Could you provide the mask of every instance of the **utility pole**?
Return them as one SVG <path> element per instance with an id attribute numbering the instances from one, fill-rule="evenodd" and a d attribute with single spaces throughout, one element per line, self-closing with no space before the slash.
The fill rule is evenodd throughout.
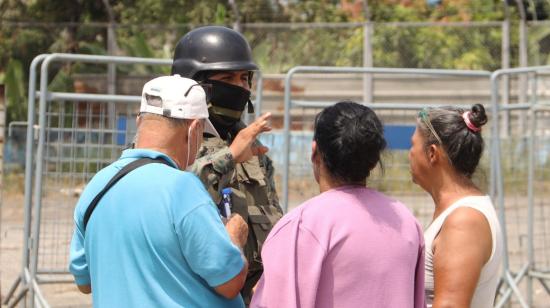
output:
<path id="1" fill-rule="evenodd" d="M 519 67 L 524 67 L 528 66 L 527 43 L 528 45 L 527 38 L 526 12 L 522 0 L 515 0 L 517 5 L 518 10 L 520 15 L 519 32 Z M 518 95 L 518 103 L 522 104 L 527 102 L 527 74 L 519 74 Z M 525 111 L 520 111 L 519 124 L 519 132 L 527 132 L 526 121 L 526 115 Z"/>
<path id="2" fill-rule="evenodd" d="M 502 24 L 502 29 L 501 62 L 501 68 L 506 69 L 510 68 L 510 14 L 508 5 L 507 0 L 503 0 L 503 7 L 505 15 L 505 19 Z M 501 77 L 501 86 L 502 92 L 501 97 L 504 105 L 508 105 L 510 96 L 510 81 L 509 76 L 506 74 Z M 508 137 L 510 134 L 510 112 L 508 111 L 503 114 L 503 118 L 502 125 L 501 129 L 503 133 L 503 137 Z"/>
<path id="3" fill-rule="evenodd" d="M 108 0 L 102 0 L 108 15 L 109 20 L 109 24 L 107 30 L 107 51 L 108 55 L 116 55 L 118 52 L 118 48 L 116 38 L 115 25 L 115 21 L 116 23 L 114 12 Z M 116 64 L 112 63 L 108 63 L 107 82 L 107 90 L 108 94 L 112 95 L 116 94 L 116 83 L 117 79 L 116 74 Z M 114 102 L 108 102 L 108 116 L 109 128 L 114 131 L 117 127 L 116 122 L 116 107 Z M 112 141 L 115 145 L 117 134 L 113 132 L 112 135 Z"/>
<path id="4" fill-rule="evenodd" d="M 364 13 L 365 22 L 363 28 L 363 44 L 363 67 L 373 67 L 372 43 L 373 29 L 373 25 L 370 19 L 370 12 L 368 2 L 368 0 L 362 0 Z M 373 103 L 373 81 L 372 74 L 368 73 L 363 73 L 363 103 Z"/>
<path id="5" fill-rule="evenodd" d="M 232 9 L 234 16 L 233 29 L 238 32 L 241 32 L 240 14 L 238 9 L 237 2 L 236 4 L 235 0 L 228 0 L 228 2 Z"/>

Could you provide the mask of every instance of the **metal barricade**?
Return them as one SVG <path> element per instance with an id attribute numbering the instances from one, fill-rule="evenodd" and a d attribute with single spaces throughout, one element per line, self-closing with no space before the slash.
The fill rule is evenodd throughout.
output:
<path id="1" fill-rule="evenodd" d="M 140 95 L 129 95 L 53 92 L 48 90 L 49 78 L 48 72 L 54 62 L 75 62 L 101 64 L 132 65 L 172 65 L 172 59 L 160 59 L 69 54 L 44 54 L 36 57 L 31 63 L 29 79 L 27 132 L 25 168 L 24 227 L 22 266 L 21 273 L 8 292 L 4 304 L 13 307 L 26 297 L 31 300 L 23 300 L 22 304 L 27 304 L 50 307 L 40 288 L 40 284 L 71 283 L 75 282 L 68 272 L 69 256 L 69 246 L 74 228 L 73 211 L 83 187 L 95 173 L 117 159 L 124 148 L 132 141 L 136 131 L 135 119 L 139 110 Z M 261 89 L 255 97 L 256 114 L 261 113 Z M 37 68 L 40 64 L 39 92 L 36 91 Z M 262 84 L 260 72 L 256 76 L 258 86 Z M 34 129 L 38 129 L 38 140 L 35 145 Z M 36 104 L 38 94 L 38 110 Z"/>
<path id="2" fill-rule="evenodd" d="M 377 77 L 393 78 L 401 76 L 417 76 L 418 78 L 409 78 L 412 88 L 405 91 L 423 91 L 424 88 L 434 90 L 433 82 L 447 78 L 451 84 L 454 77 L 467 80 L 469 84 L 474 80 L 479 83 L 480 92 L 476 89 L 447 89 L 438 101 L 423 102 L 422 96 L 411 95 L 407 98 L 400 97 L 400 101 L 386 102 L 377 102 L 376 86 L 373 93 L 367 93 L 367 97 L 374 97 L 374 103 L 365 104 L 376 110 L 385 125 L 386 134 L 405 134 L 412 135 L 416 124 L 416 115 L 422 108 L 446 105 L 469 106 L 474 103 L 489 103 L 488 83 L 490 72 L 484 71 L 469 71 L 451 70 L 338 67 L 294 67 L 286 74 L 285 85 L 284 145 L 283 155 L 282 190 L 281 198 L 285 211 L 313 196 L 316 192 L 316 185 L 312 177 L 310 160 L 313 117 L 323 108 L 336 103 L 319 100 L 307 100 L 293 98 L 292 88 L 296 75 L 317 73 L 327 80 L 333 80 L 335 87 L 346 86 L 334 78 L 338 74 L 356 74 L 358 79 L 367 75 L 371 76 L 376 84 Z M 408 146 L 393 147 L 390 139 L 389 151 L 382 159 L 384 163 L 384 175 L 375 172 L 368 181 L 371 186 L 387 192 L 408 204 L 414 205 L 413 210 L 423 224 L 429 223 L 432 200 L 410 181 L 408 158 Z M 357 88 L 357 96 L 351 98 L 363 102 L 365 91 Z M 487 180 L 482 173 L 479 181 L 484 182 L 482 186 L 487 186 Z M 465 91 L 475 91 L 474 95 L 465 95 Z M 309 95 L 315 97 L 323 97 L 322 93 L 317 96 Z M 443 89 L 434 89 L 441 92 Z"/>
<path id="3" fill-rule="evenodd" d="M 489 146 L 485 152 L 476 181 L 482 188 L 487 188 L 497 205 L 506 241 L 506 250 L 501 287 L 497 296 L 497 307 L 501 307 L 514 299 L 525 308 L 538 301 L 534 287 L 539 285 L 546 294 L 550 294 L 547 282 L 550 278 L 550 219 L 548 191 L 550 180 L 550 90 L 550 84 L 543 73 L 550 70 L 550 66 L 495 71 L 492 75 L 485 71 L 327 67 L 295 67 L 288 72 L 285 81 L 284 129 L 281 136 L 266 134 L 265 139 L 281 146 L 271 146 L 278 170 L 278 181 L 282 183 L 281 200 L 285 211 L 318 193 L 311 172 L 310 160 L 313 118 L 321 109 L 336 102 L 323 100 L 325 92 L 292 92 L 298 76 L 321 72 L 322 79 L 329 80 L 338 73 L 372 77 L 371 89 L 359 89 L 351 99 L 361 102 L 365 95 L 374 98 L 374 103 L 367 103 L 381 116 L 388 134 L 412 134 L 418 110 L 425 107 L 445 105 L 468 106 L 474 103 L 484 103 L 491 116 L 491 129 L 483 133 Z M 170 65 L 172 60 L 65 54 L 45 54 L 35 58 L 31 64 L 29 80 L 24 209 L 24 241 L 21 274 L 7 294 L 5 303 L 12 308 L 27 296 L 32 300 L 22 302 L 45 307 L 49 306 L 41 289 L 42 284 L 73 282 L 67 271 L 70 240 L 73 228 L 73 211 L 81 188 L 97 171 L 117 158 L 121 151 L 132 139 L 136 129 L 134 121 L 141 96 L 48 92 L 48 70 L 54 62 L 79 62 L 103 64 L 117 64 Z M 433 206 L 429 196 L 411 183 L 408 168 L 407 145 L 392 145 L 390 140 L 389 152 L 383 157 L 384 173 L 373 172 L 368 186 L 388 193 L 408 205 L 423 224 L 429 223 Z M 376 95 L 376 82 L 381 75 L 390 78 L 403 75 L 416 76 L 413 87 L 433 87 L 434 82 L 441 79 L 475 81 L 474 89 L 451 89 L 438 100 L 424 102 L 411 95 L 411 99 L 379 102 Z M 511 103 L 519 93 L 506 92 L 516 87 L 502 87 L 501 80 L 503 76 L 512 81 L 519 74 L 530 74 L 529 102 Z M 256 95 L 256 115 L 260 115 L 262 91 L 260 85 Z M 39 91 L 36 91 L 37 67 L 41 65 Z M 460 91 L 479 91 L 469 96 Z M 38 131 L 38 140 L 35 145 L 34 133 Z M 259 86 L 263 78 L 257 73 Z M 340 80 L 335 87 L 346 84 Z M 37 94 L 40 99 L 36 110 Z M 115 104 L 113 110 L 107 104 Z"/>
<path id="4" fill-rule="evenodd" d="M 502 307 L 513 300 L 512 295 L 521 307 L 532 307 L 541 303 L 548 303 L 550 272 L 550 210 L 550 195 L 548 191 L 550 187 L 550 76 L 550 66 L 534 67 L 497 70 L 491 76 L 493 126 L 494 136 L 492 144 L 493 151 L 492 161 L 495 181 L 491 184 L 491 191 L 496 194 L 500 218 L 506 240 L 503 267 L 503 283 L 496 307 Z M 501 80 L 505 78 L 513 81 L 522 77 L 528 77 L 529 86 L 526 93 L 518 93 L 518 101 L 513 104 L 505 104 L 503 96 L 513 97 L 512 92 L 501 91 Z M 502 125 L 504 118 L 509 125 Z M 537 280 L 540 284 L 534 285 Z"/>
<path id="5" fill-rule="evenodd" d="M 485 79 L 485 90 L 482 99 L 490 116 L 491 129 L 483 132 L 487 147 L 480 165 L 481 173 L 474 179 L 482 189 L 489 191 L 497 209 L 505 241 L 505 256 L 503 262 L 503 273 L 495 304 L 499 308 L 509 303 L 523 307 L 527 307 L 546 302 L 550 289 L 546 281 L 550 278 L 550 223 L 550 212 L 547 208 L 550 179 L 550 116 L 550 82 L 534 75 L 546 71 L 550 71 L 550 67 L 499 70 L 492 74 L 484 71 L 429 70 L 372 68 L 312 67 L 295 67 L 287 73 L 285 86 L 284 159 L 282 177 L 282 203 L 286 211 L 316 194 L 316 186 L 312 174 L 304 171 L 312 168 L 310 163 L 312 132 L 312 119 L 321 109 L 335 103 L 317 100 L 296 99 L 292 89 L 294 76 L 299 74 L 324 73 L 324 78 L 331 79 L 330 74 L 346 73 L 399 75 L 404 74 L 415 74 L 419 76 L 437 76 L 441 78 L 465 77 Z M 431 221 L 432 201 L 427 195 L 412 185 L 408 173 L 408 160 L 402 150 L 395 151 L 390 147 L 390 154 L 385 156 L 385 174 L 377 179 L 369 180 L 369 186 L 386 192 L 407 204 L 425 227 Z M 414 102 L 377 102 L 375 92 L 374 103 L 364 104 L 377 111 L 387 128 L 392 125 L 415 125 L 415 114 L 421 108 L 440 105 L 456 105 L 453 101 L 432 102 L 428 104 Z M 527 73 L 531 74 L 529 91 L 530 103 L 521 102 L 521 87 L 515 87 L 520 83 L 512 76 Z M 539 281 L 541 289 L 533 290 L 533 280 Z M 505 76 L 511 84 L 502 84 L 501 76 Z M 525 286 L 519 284 L 527 277 Z M 455 98 L 463 96 L 459 91 Z M 362 102 L 360 96 L 356 101 Z"/>

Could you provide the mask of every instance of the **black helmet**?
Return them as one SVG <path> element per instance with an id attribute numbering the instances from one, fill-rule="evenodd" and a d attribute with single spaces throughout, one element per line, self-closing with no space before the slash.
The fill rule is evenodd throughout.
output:
<path id="1" fill-rule="evenodd" d="M 257 65 L 253 62 L 251 50 L 249 45 L 245 38 L 239 33 L 231 29 L 220 26 L 206 26 L 192 30 L 182 37 L 177 44 L 175 50 L 172 67 L 172 74 L 178 74 L 184 77 L 194 78 L 198 72 L 207 71 L 244 70 L 249 71 L 258 70 Z"/>

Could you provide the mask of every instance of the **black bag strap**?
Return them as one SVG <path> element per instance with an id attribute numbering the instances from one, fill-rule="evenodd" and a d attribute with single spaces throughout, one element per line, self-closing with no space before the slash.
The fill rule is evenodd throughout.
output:
<path id="1" fill-rule="evenodd" d="M 150 158 L 140 158 L 128 164 L 121 169 L 106 185 L 94 198 L 88 207 L 85 213 L 83 221 L 84 223 L 84 233 L 88 222 L 93 212 L 104 195 L 122 178 L 132 171 L 142 166 L 152 163 L 161 163 L 173 167 L 172 165 L 162 158 L 158 158 L 154 159 Z"/>

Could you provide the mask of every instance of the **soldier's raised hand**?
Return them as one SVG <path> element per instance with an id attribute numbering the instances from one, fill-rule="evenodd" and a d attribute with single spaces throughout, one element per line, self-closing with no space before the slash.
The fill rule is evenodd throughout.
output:
<path id="1" fill-rule="evenodd" d="M 240 163 L 250 159 L 254 155 L 263 155 L 268 151 L 268 147 L 254 145 L 254 142 L 259 134 L 263 132 L 270 131 L 271 127 L 268 125 L 268 121 L 271 117 L 271 113 L 265 113 L 245 128 L 240 131 L 239 132 L 229 147 L 235 162 Z"/>

